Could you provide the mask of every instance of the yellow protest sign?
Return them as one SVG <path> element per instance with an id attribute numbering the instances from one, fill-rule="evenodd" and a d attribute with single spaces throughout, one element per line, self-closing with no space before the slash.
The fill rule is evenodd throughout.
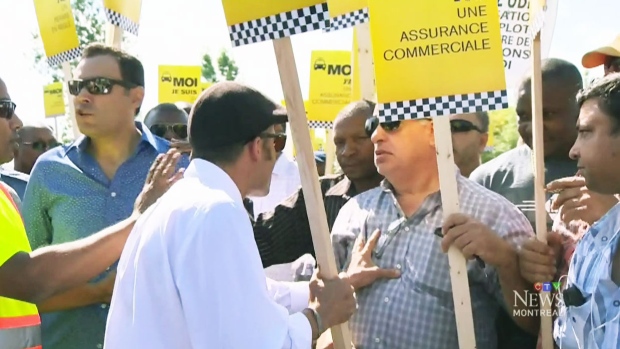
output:
<path id="1" fill-rule="evenodd" d="M 106 17 L 109 22 L 134 35 L 138 35 L 141 10 L 142 0 L 104 0 L 104 8 Z"/>
<path id="2" fill-rule="evenodd" d="M 327 0 L 330 18 L 330 25 L 325 31 L 332 31 L 347 28 L 368 22 L 369 18 L 368 13 L 368 0 Z"/>
<path id="3" fill-rule="evenodd" d="M 311 55 L 310 80 L 309 93 L 309 103 L 312 110 L 313 114 L 308 117 L 310 128 L 322 128 L 331 129 L 333 121 L 342 108 L 343 108 L 351 102 L 351 51 L 313 51 Z"/>
<path id="4" fill-rule="evenodd" d="M 297 34 L 326 28 L 329 24 L 329 14 L 325 0 L 271 0 L 263 3 L 255 0 L 222 0 L 230 37 L 233 47 L 291 36 Z"/>
<path id="5" fill-rule="evenodd" d="M 49 118 L 50 117 L 55 117 L 65 115 L 65 106 L 63 92 L 63 85 L 61 82 L 57 82 L 44 86 L 43 90 L 44 106 L 45 116 Z"/>
<path id="6" fill-rule="evenodd" d="M 193 104 L 204 89 L 201 80 L 201 66 L 159 66 L 158 83 L 158 89 L 159 103 L 174 103 L 183 101 Z"/>
<path id="7" fill-rule="evenodd" d="M 508 104 L 503 63 L 499 16 L 497 0 L 457 1 L 403 1 L 369 0 L 370 29 L 372 42 L 380 120 L 387 121 L 473 112 L 507 108 Z"/>
<path id="8" fill-rule="evenodd" d="M 70 0 L 57 0 L 53 1 L 45 0 L 34 0 L 35 10 L 38 22 L 41 37 L 48 64 L 53 67 L 80 57 L 81 50 L 76 30 L 73 13 L 71 7 Z"/>
<path id="9" fill-rule="evenodd" d="M 547 7 L 546 0 L 529 0 L 529 9 L 530 25 L 531 29 L 530 34 L 531 38 L 534 38 L 542 29 L 544 25 L 545 14 Z"/>

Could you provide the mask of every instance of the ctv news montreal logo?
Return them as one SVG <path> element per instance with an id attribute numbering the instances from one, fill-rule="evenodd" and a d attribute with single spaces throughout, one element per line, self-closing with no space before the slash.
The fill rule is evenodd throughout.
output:
<path id="1" fill-rule="evenodd" d="M 557 316 L 558 314 L 559 305 L 563 302 L 560 282 L 546 282 L 544 283 L 538 283 L 534 284 L 534 290 L 514 291 L 513 316 L 528 317 L 534 316 L 538 317 L 543 316 Z"/>

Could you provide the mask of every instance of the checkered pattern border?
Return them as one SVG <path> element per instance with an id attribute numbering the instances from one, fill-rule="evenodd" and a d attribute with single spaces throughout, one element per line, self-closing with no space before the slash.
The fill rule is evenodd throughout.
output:
<path id="1" fill-rule="evenodd" d="M 399 102 L 394 102 L 381 104 L 378 116 L 381 122 L 387 122 L 432 117 L 446 115 L 461 114 L 508 108 L 508 98 L 506 90 L 493 91 L 458 95 L 444 96 Z"/>
<path id="2" fill-rule="evenodd" d="M 537 34 L 541 31 L 544 25 L 546 12 L 546 9 L 542 9 L 544 10 L 538 12 L 533 19 L 531 23 L 530 34 L 530 38 L 533 40 Z"/>
<path id="3" fill-rule="evenodd" d="M 241 23 L 229 26 L 229 35 L 233 47 L 282 38 L 315 30 L 323 29 L 329 26 L 329 16 L 327 3 L 322 3 L 303 8 Z"/>
<path id="4" fill-rule="evenodd" d="M 61 65 L 62 63 L 71 61 L 80 57 L 82 53 L 82 47 L 77 47 L 60 53 L 47 58 L 47 61 L 50 67 L 56 67 Z"/>
<path id="5" fill-rule="evenodd" d="M 106 8 L 105 13 L 107 20 L 114 25 L 119 27 L 125 31 L 130 33 L 138 37 L 139 27 L 139 23 L 137 23 L 125 16 L 117 12 L 110 9 Z"/>
<path id="6" fill-rule="evenodd" d="M 309 128 L 314 129 L 331 129 L 333 126 L 333 122 L 327 121 L 315 121 L 310 120 L 308 123 Z"/>
<path id="7" fill-rule="evenodd" d="M 369 18 L 368 9 L 367 7 L 346 14 L 340 15 L 330 19 L 330 25 L 323 30 L 326 32 L 330 32 L 351 27 L 368 22 Z"/>

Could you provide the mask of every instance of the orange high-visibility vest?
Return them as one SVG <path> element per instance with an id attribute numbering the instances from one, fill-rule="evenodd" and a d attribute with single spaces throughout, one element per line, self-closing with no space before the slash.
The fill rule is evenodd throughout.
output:
<path id="1" fill-rule="evenodd" d="M 0 349 L 41 349 L 40 319 L 36 305 L 8 298 L 0 297 Z M 31 248 L 26 234 L 22 218 L 16 205 L 4 184 L 0 182 L 0 266 L 18 252 L 31 252 Z"/>

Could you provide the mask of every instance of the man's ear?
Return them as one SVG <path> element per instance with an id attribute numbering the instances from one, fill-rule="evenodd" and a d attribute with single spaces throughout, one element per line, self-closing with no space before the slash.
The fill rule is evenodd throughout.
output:
<path id="1" fill-rule="evenodd" d="M 144 95 L 145 93 L 144 88 L 140 86 L 132 89 L 130 95 L 133 106 L 134 104 L 134 109 L 141 107 L 144 99 Z"/>
<path id="2" fill-rule="evenodd" d="M 252 141 L 247 144 L 249 155 L 252 161 L 257 161 L 261 159 L 263 150 L 261 139 L 258 137 Z"/>
<path id="3" fill-rule="evenodd" d="M 479 146 L 479 150 L 481 154 L 486 148 L 488 141 L 489 136 L 488 133 L 483 133 L 485 134 L 481 134 Z"/>

